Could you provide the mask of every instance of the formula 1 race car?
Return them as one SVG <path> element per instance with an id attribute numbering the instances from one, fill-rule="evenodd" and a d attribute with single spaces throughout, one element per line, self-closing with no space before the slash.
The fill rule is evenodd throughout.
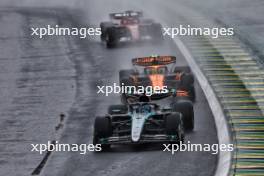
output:
<path id="1" fill-rule="evenodd" d="M 148 86 L 157 87 L 155 86 L 161 87 L 166 86 L 169 91 L 173 91 L 176 97 L 184 97 L 192 101 L 195 101 L 194 77 L 189 66 L 175 66 L 176 62 L 176 57 L 172 56 L 151 56 L 149 57 L 145 57 L 132 59 L 132 63 L 135 69 L 125 70 L 121 70 L 119 73 L 119 77 L 120 85 L 125 86 Z M 136 94 L 130 93 L 122 93 L 122 101 L 124 104 L 133 102 L 134 98 L 137 98 Z M 151 96 L 153 99 L 161 98 L 168 95 L 164 94 L 158 94 Z"/>
<path id="2" fill-rule="evenodd" d="M 130 11 L 125 11 L 127 12 L 118 13 L 114 13 L 110 14 L 110 20 L 112 21 L 107 22 L 103 22 L 100 24 L 101 32 L 102 32 L 101 36 L 101 40 L 106 43 L 106 44 L 108 48 L 112 48 L 117 46 L 119 42 L 134 41 L 152 40 L 159 41 L 163 39 L 162 28 L 161 24 L 157 23 L 150 19 L 145 19 L 141 17 L 143 17 L 143 13 L 142 12 Z"/>
<path id="3" fill-rule="evenodd" d="M 179 100 L 167 107 L 161 108 L 160 105 L 154 103 L 150 103 L 144 95 L 143 98 L 139 98 L 142 100 L 137 103 L 126 105 L 113 105 L 109 107 L 107 116 L 101 117 L 96 117 L 94 125 L 94 132 L 93 141 L 94 145 L 101 144 L 102 150 L 108 149 L 111 144 L 131 144 L 154 143 L 179 143 L 180 141 L 184 142 L 184 130 L 193 130 L 194 126 L 194 119 L 193 106 L 191 101 L 185 100 Z"/>

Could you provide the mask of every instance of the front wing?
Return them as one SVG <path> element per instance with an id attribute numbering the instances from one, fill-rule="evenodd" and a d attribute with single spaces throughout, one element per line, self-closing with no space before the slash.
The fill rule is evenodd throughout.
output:
<path id="1" fill-rule="evenodd" d="M 139 141 L 137 142 L 133 142 L 130 135 L 126 136 L 118 136 L 114 137 L 102 138 L 99 140 L 99 143 L 104 144 L 135 144 L 150 143 L 154 143 L 171 142 L 178 142 L 181 140 L 176 136 L 178 135 L 164 135 L 158 134 L 160 135 L 142 135 Z"/>

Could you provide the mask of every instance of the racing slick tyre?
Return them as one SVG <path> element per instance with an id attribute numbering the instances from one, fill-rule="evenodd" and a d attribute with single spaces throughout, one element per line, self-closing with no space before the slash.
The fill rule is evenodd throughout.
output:
<path id="1" fill-rule="evenodd" d="M 151 29 L 150 29 L 152 33 L 152 38 L 156 41 L 162 41 L 164 39 L 162 31 L 162 25 L 158 23 L 154 23 L 151 25 Z"/>
<path id="2" fill-rule="evenodd" d="M 107 33 L 107 29 L 113 25 L 111 22 L 103 22 L 100 24 L 101 32 L 101 41 L 105 41 L 106 39 Z"/>
<path id="3" fill-rule="evenodd" d="M 107 28 L 106 37 L 106 42 L 107 48 L 113 48 L 117 46 L 118 42 L 118 40 L 115 28 L 109 27 L 111 28 Z"/>
<path id="4" fill-rule="evenodd" d="M 178 141 L 176 142 L 180 142 L 180 141 L 184 142 L 184 132 L 182 118 L 182 114 L 181 114 L 177 112 L 176 112 L 172 114 L 171 114 L 166 117 L 165 124 L 165 130 L 167 135 L 177 135 Z"/>
<path id="5" fill-rule="evenodd" d="M 128 78 L 124 78 L 122 79 L 121 77 L 120 82 L 120 86 L 130 86 L 134 85 L 132 80 Z M 123 104 L 127 104 L 130 102 L 128 101 L 129 95 L 128 97 L 127 92 L 122 92 L 121 95 L 121 101 Z M 132 97 L 131 101 L 133 99 Z"/>
<path id="6" fill-rule="evenodd" d="M 129 104 L 128 99 L 127 101 L 127 97 L 125 93 L 122 93 L 120 97 L 121 97 L 121 103 L 125 105 Z"/>
<path id="7" fill-rule="evenodd" d="M 122 79 L 127 79 L 132 75 L 134 74 L 134 70 L 132 69 L 128 69 L 130 70 L 120 70 L 119 73 L 119 81 L 124 80 Z"/>
<path id="8" fill-rule="evenodd" d="M 194 85 L 190 87 L 189 90 L 190 97 L 191 101 L 195 102 L 196 100 L 196 94 Z"/>
<path id="9" fill-rule="evenodd" d="M 194 115 L 193 106 L 192 102 L 188 100 L 181 99 L 179 100 L 175 103 L 173 105 L 173 110 L 176 112 L 178 112 L 182 114 L 183 116 L 183 123 L 184 129 L 191 131 L 194 129 Z"/>
<path id="10" fill-rule="evenodd" d="M 189 66 L 178 66 L 174 68 L 174 73 L 180 73 L 178 72 L 183 73 L 191 73 L 191 70 Z"/>
<path id="11" fill-rule="evenodd" d="M 196 96 L 194 84 L 194 78 L 193 74 L 189 73 L 187 74 L 183 74 L 182 79 L 181 77 L 181 81 L 180 88 L 184 90 L 188 91 L 190 100 L 194 102 L 195 102 L 196 98 Z"/>
<path id="12" fill-rule="evenodd" d="M 189 73 L 186 73 L 182 75 L 181 81 L 181 85 L 187 88 L 193 85 L 194 83 L 194 78 L 193 74 Z"/>
<path id="13" fill-rule="evenodd" d="M 119 114 L 127 114 L 128 110 L 128 107 L 125 105 L 113 105 L 109 106 L 108 110 L 108 114 L 112 115 Z"/>
<path id="14" fill-rule="evenodd" d="M 104 117 L 96 117 L 94 125 L 94 130 L 93 143 L 94 145 L 99 144 L 100 144 L 99 139 L 102 138 L 110 137 L 112 135 L 112 131 L 111 122 L 110 118 Z M 110 148 L 110 144 L 101 144 L 102 151 L 104 151 Z"/>

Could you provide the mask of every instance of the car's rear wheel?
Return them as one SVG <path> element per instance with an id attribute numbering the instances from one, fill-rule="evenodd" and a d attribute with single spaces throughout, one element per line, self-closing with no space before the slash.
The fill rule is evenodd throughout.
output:
<path id="1" fill-rule="evenodd" d="M 175 101 L 177 102 L 173 104 L 173 110 L 176 112 L 178 112 L 182 114 L 183 116 L 183 123 L 184 127 L 186 130 L 190 130 L 190 131 L 194 129 L 194 115 L 193 106 L 192 102 L 188 100 L 181 99 L 177 101 Z"/>
<path id="2" fill-rule="evenodd" d="M 103 144 L 98 140 L 109 137 L 112 135 L 112 131 L 111 122 L 110 118 L 104 117 L 96 117 L 94 125 L 94 130 L 93 143 L 94 145 L 99 144 L 101 144 L 102 150 L 103 151 L 104 151 L 110 148 L 110 144 Z"/>
<path id="3" fill-rule="evenodd" d="M 189 66 L 178 66 L 174 68 L 174 73 L 180 73 L 178 72 L 183 73 L 191 73 L 191 70 Z"/>
<path id="4" fill-rule="evenodd" d="M 121 83 L 121 80 L 127 79 L 132 75 L 134 74 L 134 70 L 132 69 L 128 69 L 130 70 L 120 70 L 119 73 L 119 79 Z"/>
<path id="5" fill-rule="evenodd" d="M 107 29 L 113 25 L 111 22 L 103 22 L 100 24 L 101 32 L 101 41 L 105 41 L 106 39 L 107 33 Z"/>
<path id="6" fill-rule="evenodd" d="M 194 84 L 194 78 L 193 74 L 189 73 L 186 74 L 184 73 L 181 79 L 180 85 L 179 88 L 184 90 L 188 92 L 189 96 L 189 99 L 194 102 L 196 99 L 196 94 Z"/>
<path id="7" fill-rule="evenodd" d="M 120 85 L 121 87 L 124 86 L 124 88 L 123 90 L 127 90 L 125 87 L 126 86 L 134 86 L 133 81 L 129 78 L 127 77 L 126 79 L 125 76 L 122 76 L 122 79 L 120 76 Z M 127 95 L 129 92 L 121 92 L 121 101 L 123 104 L 127 104 L 129 103 L 127 98 L 129 98 L 129 96 Z M 132 94 L 135 92 L 130 92 Z M 133 90 L 135 89 L 130 89 Z"/>
<path id="8" fill-rule="evenodd" d="M 152 34 L 152 38 L 158 42 L 162 41 L 164 39 L 162 31 L 162 25 L 158 23 L 153 23 L 151 27 Z"/>
<path id="9" fill-rule="evenodd" d="M 193 85 L 194 83 L 194 78 L 193 74 L 189 73 L 184 73 L 181 78 L 181 84 L 182 86 L 187 88 Z"/>
<path id="10" fill-rule="evenodd" d="M 113 48 L 117 46 L 118 42 L 118 40 L 115 29 L 110 27 L 110 28 L 107 29 L 106 36 L 106 40 L 105 38 L 106 42 L 107 48 Z"/>
<path id="11" fill-rule="evenodd" d="M 191 101 L 195 102 L 196 100 L 196 94 L 194 85 L 190 87 L 189 90 L 190 97 Z"/>

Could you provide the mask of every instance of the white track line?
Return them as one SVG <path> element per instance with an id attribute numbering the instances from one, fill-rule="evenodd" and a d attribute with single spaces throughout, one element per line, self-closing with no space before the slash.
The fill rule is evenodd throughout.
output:
<path id="1" fill-rule="evenodd" d="M 192 56 L 189 51 L 183 43 L 178 37 L 177 37 L 173 39 L 179 49 L 182 53 L 191 68 L 203 91 L 206 97 L 210 107 L 214 116 L 217 132 L 219 144 L 230 144 L 231 142 L 231 138 L 229 132 L 229 126 L 222 108 L 218 99 L 213 89 L 209 83 L 207 79 L 199 67 L 196 63 L 194 58 Z M 226 152 L 220 151 L 219 154 L 217 167 L 215 172 L 215 176 L 227 176 L 229 172 L 229 170 L 231 166 L 231 162 L 232 152 Z"/>

